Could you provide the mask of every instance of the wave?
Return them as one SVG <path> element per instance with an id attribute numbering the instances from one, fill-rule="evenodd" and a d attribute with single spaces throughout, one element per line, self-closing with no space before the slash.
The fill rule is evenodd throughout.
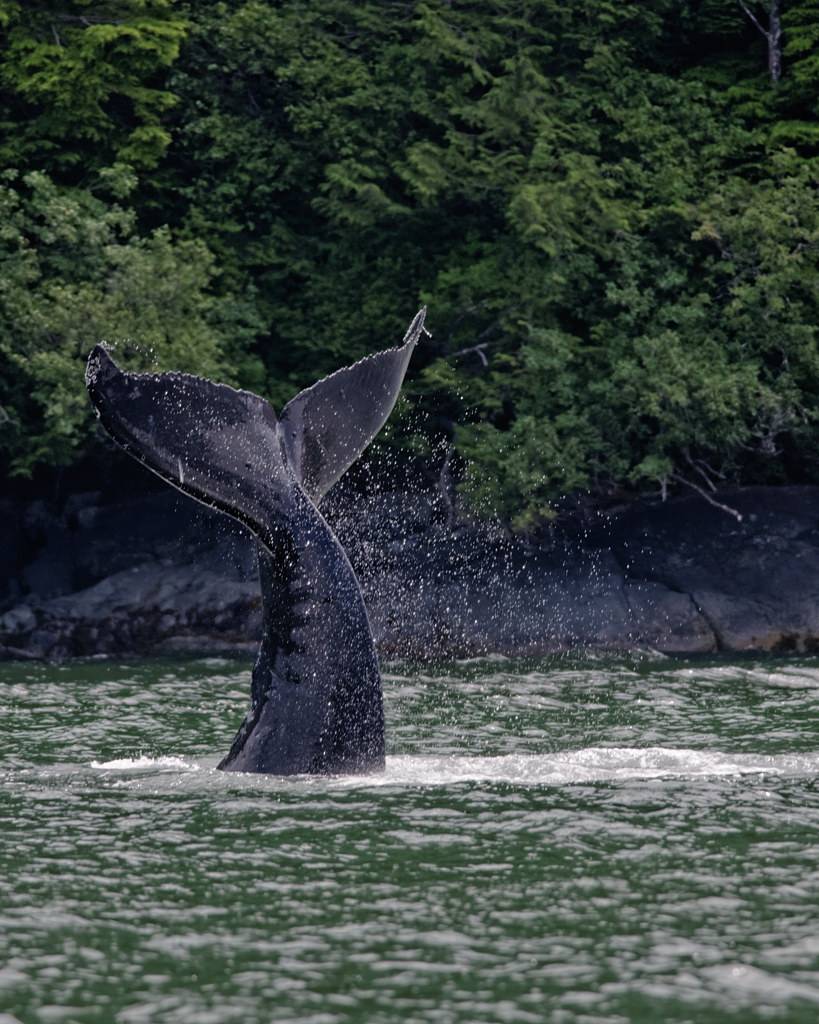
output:
<path id="1" fill-rule="evenodd" d="M 490 757 L 453 756 L 449 757 L 399 756 L 388 759 L 385 774 L 362 780 L 365 784 L 441 785 L 462 782 L 492 782 L 525 785 L 565 785 L 600 782 L 673 778 L 704 778 L 759 774 L 788 775 L 819 773 L 819 753 L 790 755 L 731 754 L 715 751 L 659 747 L 639 748 L 613 747 L 591 747 L 578 750 L 544 754 L 519 754 Z"/>
<path id="2" fill-rule="evenodd" d="M 92 761 L 89 767 L 105 771 L 132 771 L 164 769 L 173 770 L 181 769 L 187 771 L 198 770 L 201 766 L 180 756 L 169 756 L 153 757 L 146 755 L 141 755 L 135 758 L 122 758 L 102 762 Z"/>
<path id="3" fill-rule="evenodd" d="M 184 773 L 207 770 L 224 783 L 257 781 L 261 784 L 304 783 L 362 787 L 402 786 L 411 788 L 478 782 L 527 786 L 553 786 L 638 780 L 728 777 L 752 774 L 787 776 L 819 774 L 819 753 L 771 755 L 660 747 L 635 748 L 621 747 L 590 747 L 584 749 L 543 754 L 517 754 L 493 756 L 464 756 L 397 755 L 388 757 L 384 773 L 362 776 L 309 777 L 305 776 L 283 777 L 216 773 L 214 761 L 205 762 L 174 756 L 124 758 L 90 763 L 93 769 L 108 772 L 141 773 Z"/>

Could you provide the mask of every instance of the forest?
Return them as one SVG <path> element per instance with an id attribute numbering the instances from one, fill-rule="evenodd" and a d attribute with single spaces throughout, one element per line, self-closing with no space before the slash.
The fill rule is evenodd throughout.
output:
<path id="1" fill-rule="evenodd" d="M 467 506 L 521 531 L 536 531 L 572 501 L 597 503 L 747 485 L 819 481 L 819 0 L 471 0 L 0 0 L 0 476 L 8 488 L 117 458 L 97 430 L 83 384 L 84 358 L 103 339 L 130 369 L 179 369 L 217 378 L 265 395 L 277 408 L 320 375 L 398 342 L 419 305 L 426 304 L 431 335 L 416 352 L 400 404 L 373 457 L 387 464 L 420 464 L 431 480 L 449 470 Z"/>

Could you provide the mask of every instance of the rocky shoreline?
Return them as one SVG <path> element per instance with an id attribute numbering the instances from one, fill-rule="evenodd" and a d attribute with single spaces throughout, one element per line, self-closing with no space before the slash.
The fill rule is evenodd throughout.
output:
<path id="1" fill-rule="evenodd" d="M 366 498 L 340 493 L 326 510 L 361 580 L 381 656 L 424 660 L 487 654 L 535 655 L 580 648 L 627 650 L 646 647 L 669 653 L 819 650 L 819 486 L 727 490 L 719 499 L 742 514 L 741 522 L 694 495 L 662 503 L 641 501 L 613 513 L 577 516 L 553 528 L 537 547 L 508 537 L 500 530 L 452 520 L 452 511 L 436 495 L 389 492 Z M 74 495 L 56 509 L 43 502 L 0 501 L 0 527 L 6 540 L 0 553 L 0 658 L 62 659 L 94 656 L 229 653 L 252 657 L 262 622 L 253 543 L 239 526 L 168 489 L 125 502 L 107 503 L 97 491 Z"/>

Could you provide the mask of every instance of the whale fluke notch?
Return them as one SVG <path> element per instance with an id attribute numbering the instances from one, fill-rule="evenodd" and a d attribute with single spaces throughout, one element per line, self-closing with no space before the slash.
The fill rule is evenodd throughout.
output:
<path id="1" fill-rule="evenodd" d="M 360 456 L 382 428 L 395 404 L 414 348 L 425 327 L 426 307 L 422 307 L 412 321 L 400 346 L 369 356 L 350 366 L 337 371 L 301 392 L 286 405 L 279 418 L 283 441 L 293 471 L 308 495 L 316 504 Z"/>

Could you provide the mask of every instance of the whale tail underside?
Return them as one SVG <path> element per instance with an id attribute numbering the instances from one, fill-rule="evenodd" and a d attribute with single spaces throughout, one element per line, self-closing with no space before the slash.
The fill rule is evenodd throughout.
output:
<path id="1" fill-rule="evenodd" d="M 258 532 L 237 500 L 248 497 L 247 481 L 266 477 L 275 491 L 294 478 L 316 504 L 353 464 L 382 428 L 395 404 L 413 350 L 423 330 L 426 308 L 422 308 L 411 323 L 400 346 L 372 355 L 317 382 L 290 400 L 278 420 L 272 407 L 257 395 L 184 373 L 131 373 L 120 370 L 104 345 L 96 345 L 88 358 L 85 383 L 103 426 L 122 447 L 171 484 L 203 502 L 235 516 Z"/>
<path id="2" fill-rule="evenodd" d="M 102 426 L 127 452 L 167 482 L 200 501 L 230 515 L 247 525 L 265 543 L 270 544 L 270 531 L 291 482 L 277 437 L 278 421 L 270 404 L 255 395 L 191 375 L 173 372 L 157 374 L 124 372 L 119 368 L 103 345 L 96 345 L 89 357 L 86 372 L 86 385 Z"/>
<path id="3" fill-rule="evenodd" d="M 120 370 L 104 346 L 96 345 L 89 357 L 85 382 L 104 429 L 128 452 L 174 487 L 244 523 L 259 539 L 265 632 L 254 671 L 250 712 L 221 768 L 274 773 L 364 771 L 382 767 L 384 752 L 381 686 L 374 646 L 360 590 L 345 553 L 315 506 L 377 435 L 394 406 L 412 351 L 424 328 L 424 308 L 414 318 L 400 346 L 366 358 L 323 379 L 293 398 L 278 420 L 270 404 L 253 394 L 183 373 L 130 373 Z"/>

